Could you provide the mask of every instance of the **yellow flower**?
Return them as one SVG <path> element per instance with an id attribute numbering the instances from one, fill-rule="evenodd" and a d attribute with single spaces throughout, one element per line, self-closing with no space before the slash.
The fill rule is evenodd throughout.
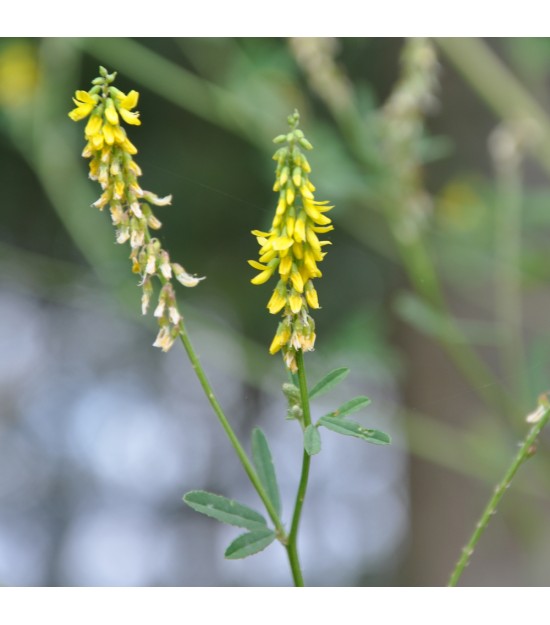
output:
<path id="1" fill-rule="evenodd" d="M 260 272 L 250 281 L 257 285 L 267 282 L 277 270 L 280 279 L 266 307 L 272 315 L 283 311 L 283 318 L 270 347 L 271 354 L 282 349 L 285 363 L 292 372 L 296 370 L 296 350 L 311 351 L 315 341 L 314 323 L 309 313 L 309 308 L 319 308 L 318 295 L 311 281 L 322 275 L 317 265 L 325 256 L 321 249 L 330 241 L 320 241 L 317 235 L 326 233 L 333 229 L 330 219 L 324 214 L 333 208 L 325 201 L 316 201 L 314 197 L 315 187 L 309 179 L 311 168 L 301 149 L 313 149 L 298 127 L 299 117 L 297 110 L 289 119 L 290 133 L 278 136 L 274 142 L 287 144 L 278 149 L 272 158 L 277 161 L 276 180 L 273 188 L 279 195 L 270 231 L 253 230 L 260 247 L 259 261 L 249 260 L 249 264 Z"/>
<path id="2" fill-rule="evenodd" d="M 131 112 L 131 110 L 137 106 L 139 95 L 137 91 L 132 90 L 119 101 L 119 105 L 118 107 L 120 114 L 126 123 L 133 125 L 140 125 L 139 114 L 138 112 Z"/>
<path id="3" fill-rule="evenodd" d="M 80 121 L 90 114 L 97 104 L 98 100 L 97 96 L 91 94 L 82 90 L 77 90 L 73 102 L 78 106 L 69 113 L 69 117 L 74 121 Z"/>

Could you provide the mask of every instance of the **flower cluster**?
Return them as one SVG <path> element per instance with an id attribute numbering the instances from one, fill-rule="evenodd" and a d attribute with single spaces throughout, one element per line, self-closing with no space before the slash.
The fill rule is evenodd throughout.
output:
<path id="1" fill-rule="evenodd" d="M 322 276 L 317 264 L 326 256 L 321 248 L 331 242 L 320 241 L 317 235 L 326 233 L 333 229 L 330 219 L 324 214 L 332 208 L 327 202 L 319 202 L 314 199 L 315 188 L 309 179 L 311 168 L 301 148 L 311 150 L 312 146 L 298 127 L 299 115 L 297 111 L 288 118 L 290 133 L 275 138 L 274 143 L 287 143 L 277 150 L 273 158 L 277 161 L 275 191 L 280 195 L 270 232 L 253 231 L 260 246 L 259 261 L 250 260 L 248 264 L 261 272 L 250 281 L 258 285 L 266 282 L 277 272 L 278 282 L 267 306 L 270 313 L 277 314 L 283 311 L 283 316 L 270 347 L 272 355 L 282 349 L 286 366 L 293 372 L 297 371 L 296 354 L 298 350 L 313 351 L 315 339 L 315 325 L 308 308 L 319 308 L 318 297 L 311 280 Z"/>
<path id="2" fill-rule="evenodd" d="M 400 78 L 383 109 L 381 122 L 382 140 L 381 151 L 390 170 L 393 174 L 391 206 L 393 211 L 397 211 L 396 234 L 402 241 L 409 241 L 417 237 L 424 226 L 432 208 L 432 199 L 422 186 L 421 153 L 420 147 L 424 139 L 424 117 L 437 106 L 436 92 L 438 87 L 438 79 L 439 65 L 435 51 L 430 41 L 424 38 L 410 38 L 405 43 L 402 55 L 402 73 Z"/>
<path id="3" fill-rule="evenodd" d="M 101 197 L 92 205 L 102 210 L 108 206 L 116 233 L 116 241 L 120 244 L 129 242 L 131 250 L 132 271 L 141 275 L 142 299 L 142 313 L 146 315 L 154 290 L 152 280 L 156 276 L 162 285 L 154 314 L 161 328 L 153 345 L 167 352 L 179 334 L 182 318 L 177 306 L 175 293 L 171 281 L 173 277 L 186 287 L 196 286 L 201 279 L 187 273 L 181 265 L 171 262 L 168 252 L 163 249 L 158 239 L 151 236 L 150 229 L 157 230 L 162 226 L 152 211 L 151 205 L 162 206 L 171 204 L 171 196 L 162 198 L 141 188 L 137 180 L 142 172 L 133 157 L 138 151 L 128 138 L 125 129 L 120 124 L 120 118 L 130 125 L 140 125 L 139 113 L 132 110 L 137 106 L 139 95 L 134 89 L 127 94 L 112 86 L 117 73 L 108 74 L 106 68 L 100 67 L 100 76 L 92 81 L 93 87 L 88 91 L 78 90 L 74 99 L 76 106 L 68 115 L 72 120 L 77 121 L 90 117 L 84 130 L 87 143 L 82 154 L 86 158 L 90 158 L 89 177 L 99 182 L 103 191 Z"/>

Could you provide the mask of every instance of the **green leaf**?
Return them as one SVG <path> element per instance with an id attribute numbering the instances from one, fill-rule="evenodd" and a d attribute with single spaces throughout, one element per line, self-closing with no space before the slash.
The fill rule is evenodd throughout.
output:
<path id="1" fill-rule="evenodd" d="M 276 511 L 279 517 L 281 514 L 281 504 L 279 490 L 274 466 L 267 439 L 261 429 L 255 428 L 252 434 L 252 455 L 254 464 L 259 478 L 268 496 Z"/>
<path id="2" fill-rule="evenodd" d="M 238 559 L 247 557 L 263 550 L 273 542 L 276 536 L 272 530 L 267 528 L 256 530 L 243 534 L 234 540 L 227 548 L 224 555 L 228 559 Z"/>
<path id="3" fill-rule="evenodd" d="M 326 416 L 319 419 L 319 424 L 324 426 L 328 429 L 344 435 L 356 437 L 371 443 L 383 445 L 391 443 L 391 439 L 389 435 L 383 432 L 377 430 L 365 428 L 358 423 L 347 419 L 336 417 Z"/>
<path id="4" fill-rule="evenodd" d="M 342 417 L 356 412 L 370 404 L 370 399 L 365 396 L 358 396 L 348 401 L 341 405 L 341 406 L 331 413 L 330 417 Z"/>
<path id="5" fill-rule="evenodd" d="M 304 433 L 304 448 L 308 455 L 311 456 L 316 454 L 320 452 L 321 448 L 321 440 L 320 435 L 318 429 L 315 425 L 309 425 L 306 429 Z"/>
<path id="6" fill-rule="evenodd" d="M 326 375 L 310 390 L 309 395 L 310 400 L 327 392 L 346 377 L 349 373 L 349 368 L 342 367 L 344 368 L 339 368 L 332 371 Z"/>
<path id="7" fill-rule="evenodd" d="M 266 520 L 262 515 L 248 507 L 235 501 L 222 496 L 203 491 L 190 491 L 184 495 L 183 501 L 196 511 L 216 519 L 221 522 L 251 530 L 266 528 Z"/>

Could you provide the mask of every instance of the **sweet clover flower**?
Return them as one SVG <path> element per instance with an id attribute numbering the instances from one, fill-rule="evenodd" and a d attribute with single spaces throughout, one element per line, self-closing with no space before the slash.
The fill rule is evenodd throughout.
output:
<path id="1" fill-rule="evenodd" d="M 167 352 L 179 334 L 182 318 L 178 308 L 172 278 L 187 287 L 196 286 L 202 279 L 187 273 L 180 264 L 171 262 L 168 252 L 163 249 L 158 239 L 151 236 L 150 230 L 159 230 L 161 223 L 152 212 L 151 205 L 164 206 L 171 203 L 171 195 L 161 198 L 151 192 L 143 190 L 138 183 L 138 178 L 143 173 L 133 157 L 138 151 L 128 138 L 125 129 L 120 123 L 120 119 L 130 125 L 140 126 L 139 112 L 132 110 L 138 105 L 139 93 L 133 90 L 126 94 L 113 86 L 116 73 L 109 74 L 105 68 L 100 67 L 100 76 L 92 81 L 93 86 L 89 91 L 77 90 L 73 100 L 76 106 L 68 115 L 72 120 L 79 121 L 89 117 L 85 130 L 86 145 L 81 156 L 91 159 L 89 167 L 89 177 L 99 182 L 102 189 L 101 197 L 92 205 L 102 210 L 108 206 L 116 232 L 116 242 L 122 244 L 129 242 L 131 252 L 132 270 L 141 276 L 142 300 L 142 313 L 146 315 L 154 290 L 152 279 L 156 276 L 162 285 L 154 314 L 161 328 L 153 345 Z"/>
<path id="2" fill-rule="evenodd" d="M 287 143 L 275 152 L 273 157 L 277 162 L 274 190 L 279 197 L 271 228 L 268 232 L 252 230 L 260 246 L 259 261 L 249 260 L 249 265 L 261 272 L 250 281 L 257 285 L 267 282 L 275 273 L 279 278 L 267 307 L 270 313 L 275 314 L 282 312 L 283 316 L 270 347 L 270 354 L 282 350 L 286 366 L 293 372 L 297 371 L 296 354 L 298 350 L 313 351 L 316 336 L 314 320 L 309 313 L 309 308 L 319 308 L 318 296 L 311 280 L 322 276 L 317 264 L 326 256 L 322 249 L 330 241 L 320 241 L 317 235 L 326 233 L 334 228 L 326 214 L 332 207 L 325 201 L 316 201 L 314 197 L 315 187 L 309 179 L 311 168 L 301 148 L 309 150 L 313 147 L 298 127 L 300 115 L 296 112 L 288 118 L 290 133 L 275 137 L 274 143 Z"/>

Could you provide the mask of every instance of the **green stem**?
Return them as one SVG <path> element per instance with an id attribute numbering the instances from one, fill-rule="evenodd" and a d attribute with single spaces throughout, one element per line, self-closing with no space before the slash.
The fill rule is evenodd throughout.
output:
<path id="1" fill-rule="evenodd" d="M 303 456 L 302 469 L 294 510 L 290 532 L 288 536 L 287 551 L 294 579 L 295 586 L 304 586 L 304 582 L 299 561 L 297 549 L 297 539 L 302 510 L 306 494 L 308 482 L 310 465 L 310 457 L 304 449 Z M 297 355 L 298 376 L 303 415 L 303 426 L 305 430 L 311 423 L 311 418 L 306 374 L 302 350 L 298 350 Z"/>
<path id="2" fill-rule="evenodd" d="M 279 540 L 285 545 L 287 539 L 286 534 L 278 515 L 264 488 L 259 479 L 247 455 L 215 396 L 215 395 L 189 338 L 184 325 L 182 322 L 179 336 L 187 353 L 188 357 L 208 399 L 222 427 L 226 433 L 245 471 L 251 482 L 261 499 L 267 511 L 275 526 Z"/>
<path id="3" fill-rule="evenodd" d="M 468 343 L 449 310 L 432 260 L 421 237 L 416 237 L 406 242 L 400 241 L 398 236 L 394 236 L 403 262 L 403 265 L 415 289 L 442 317 L 446 323 L 446 334 L 440 338 L 443 347 L 464 377 L 483 400 L 490 406 L 498 412 L 509 411 L 511 404 L 517 409 L 513 398 L 504 395 L 502 385 Z M 388 213 L 390 225 L 394 234 L 398 225 L 397 218 Z"/>
<path id="4" fill-rule="evenodd" d="M 530 119 L 535 122 L 537 141 L 526 146 L 548 173 L 550 173 L 550 120 L 544 109 L 489 47 L 486 43 L 477 38 L 460 37 L 462 38 L 434 38 L 437 44 L 464 77 L 495 113 L 505 120 Z"/>
<path id="5" fill-rule="evenodd" d="M 501 358 L 507 384 L 522 405 L 525 401 L 526 397 L 524 379 L 524 354 L 522 334 L 521 279 L 520 267 L 521 263 L 521 210 L 522 180 L 519 160 L 513 157 L 504 159 L 495 153 L 496 176 L 498 201 L 495 227 L 497 260 L 495 282 L 495 310 L 501 332 Z"/>
<path id="6" fill-rule="evenodd" d="M 477 544 L 487 527 L 491 518 L 496 512 L 497 507 L 521 465 L 534 455 L 536 441 L 541 431 L 547 423 L 550 417 L 550 405 L 546 396 L 542 396 L 538 410 L 540 416 L 522 443 L 521 447 L 501 482 L 496 487 L 493 495 L 485 509 L 469 541 L 463 549 L 460 557 L 451 575 L 448 584 L 449 588 L 456 586 L 475 549 Z"/>

